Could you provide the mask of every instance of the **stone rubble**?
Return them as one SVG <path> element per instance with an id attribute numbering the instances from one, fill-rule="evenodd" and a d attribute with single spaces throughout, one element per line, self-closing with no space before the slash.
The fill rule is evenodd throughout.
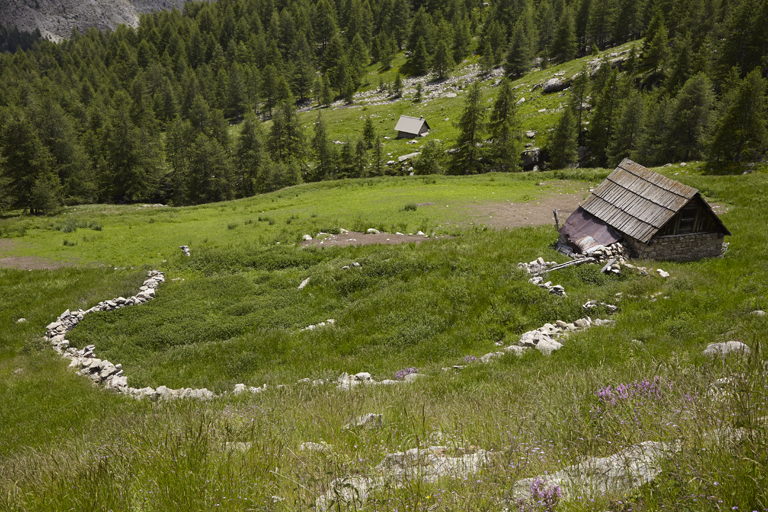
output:
<path id="1" fill-rule="evenodd" d="M 518 263 L 517 268 L 525 271 L 529 274 L 536 274 L 544 272 L 549 268 L 556 266 L 559 263 L 555 262 L 546 262 L 541 256 L 535 260 L 529 263 L 523 263 L 525 262 Z"/>
<path id="2" fill-rule="evenodd" d="M 335 324 L 335 320 L 333 319 L 329 319 L 324 322 L 321 322 L 317 324 L 310 325 L 299 330 L 299 332 L 310 331 L 318 329 L 324 327 L 329 326 L 329 327 Z"/>
<path id="3" fill-rule="evenodd" d="M 477 359 L 482 363 L 487 363 L 508 353 L 513 353 L 521 357 L 525 351 L 531 348 L 535 348 L 545 355 L 549 355 L 554 351 L 563 347 L 563 343 L 571 333 L 586 330 L 593 326 L 614 326 L 616 321 L 607 319 L 593 319 L 586 317 L 569 324 L 558 319 L 554 324 L 547 323 L 535 330 L 524 333 L 516 345 L 510 345 L 500 351 L 488 353 Z M 462 369 L 464 366 L 458 367 L 454 366 L 454 369 Z"/>
<path id="4" fill-rule="evenodd" d="M 350 375 L 345 372 L 337 378 L 337 389 L 344 390 L 350 390 L 359 385 L 394 385 L 414 381 L 422 376 L 416 372 L 405 376 L 402 380 L 393 380 L 387 379 L 380 381 L 376 381 L 372 379 L 370 374 L 366 372 L 360 372 L 354 375 Z"/>
<path id="5" fill-rule="evenodd" d="M 311 442 L 303 442 L 299 447 L 299 451 L 320 452 L 328 452 L 333 450 L 333 446 L 328 444 L 324 442 L 317 443 Z"/>
<path id="6" fill-rule="evenodd" d="M 567 297 L 564 288 L 560 285 L 552 285 L 551 281 L 544 282 L 544 278 L 537 276 L 530 279 L 529 278 L 529 282 L 542 288 L 548 290 L 552 294 L 558 295 L 563 297 Z"/>
<path id="7" fill-rule="evenodd" d="M 529 498 L 532 483 L 540 479 L 549 489 L 559 485 L 563 498 L 570 499 L 580 495 L 593 496 L 607 493 L 624 492 L 653 480 L 661 471 L 661 462 L 680 450 L 679 444 L 645 441 L 607 457 L 592 457 L 581 463 L 567 467 L 555 473 L 542 475 L 517 481 L 513 486 L 512 495 L 514 499 Z"/>
<path id="8" fill-rule="evenodd" d="M 123 375 L 122 365 L 99 359 L 95 356 L 93 344 L 78 350 L 71 346 L 65 335 L 78 324 L 89 313 L 110 311 L 133 305 L 142 304 L 154 298 L 157 287 L 166 280 L 162 272 L 151 270 L 136 295 L 128 298 L 120 297 L 100 302 L 88 310 L 66 311 L 46 327 L 45 339 L 57 353 L 70 360 L 69 367 L 74 368 L 78 374 L 90 378 L 94 384 L 101 384 L 107 389 L 139 398 L 163 399 L 190 398 L 206 400 L 214 397 L 214 393 L 204 388 L 200 389 L 185 388 L 174 390 L 161 385 L 157 390 L 148 387 L 139 389 L 128 386 L 127 377 Z"/>
<path id="9" fill-rule="evenodd" d="M 185 256 L 190 257 L 190 251 L 188 246 L 186 245 L 181 245 L 183 246 L 179 246 Z"/>
<path id="10" fill-rule="evenodd" d="M 382 427 L 384 423 L 382 414 L 368 413 L 360 416 L 344 426 L 343 429 L 365 428 L 370 429 Z"/>
<path id="11" fill-rule="evenodd" d="M 435 482 L 441 477 L 463 478 L 481 470 L 491 460 L 491 453 L 481 449 L 473 450 L 458 450 L 458 456 L 450 456 L 451 450 L 444 446 L 432 446 L 422 449 L 415 448 L 406 451 L 389 454 L 374 468 L 375 477 L 353 476 L 334 479 L 330 484 L 326 493 L 315 500 L 316 511 L 323 512 L 334 510 L 335 505 L 358 506 L 364 503 L 372 493 L 384 487 L 401 488 L 414 479 L 422 479 L 428 482 Z"/>

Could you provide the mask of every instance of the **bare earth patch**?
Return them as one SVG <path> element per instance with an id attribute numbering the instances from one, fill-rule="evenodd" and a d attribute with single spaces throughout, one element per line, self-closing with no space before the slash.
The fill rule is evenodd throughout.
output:
<path id="1" fill-rule="evenodd" d="M 301 242 L 300 246 L 312 246 L 323 247 L 327 246 L 340 247 L 354 245 L 389 244 L 390 245 L 408 243 L 419 243 L 429 239 L 428 237 L 422 236 L 404 234 L 400 235 L 388 233 L 368 234 L 357 232 L 350 232 L 345 234 L 331 234 L 324 238 L 316 238 L 310 241 L 305 241 Z"/>
<path id="2" fill-rule="evenodd" d="M 491 204 L 487 203 L 468 207 L 468 215 L 475 224 L 483 224 L 495 228 L 504 228 L 533 226 L 550 224 L 554 226 L 554 217 L 553 212 L 556 208 L 561 226 L 585 197 L 586 192 L 582 193 L 567 193 L 551 195 L 541 199 L 527 202 L 513 203 L 508 202 Z"/>
<path id="3" fill-rule="evenodd" d="M 0 268 L 11 268 L 25 270 L 51 270 L 71 265 L 70 263 L 59 261 L 54 261 L 35 256 L 8 256 L 0 258 Z M 0 256 L 8 253 L 15 245 L 15 241 L 8 239 L 0 239 Z"/>

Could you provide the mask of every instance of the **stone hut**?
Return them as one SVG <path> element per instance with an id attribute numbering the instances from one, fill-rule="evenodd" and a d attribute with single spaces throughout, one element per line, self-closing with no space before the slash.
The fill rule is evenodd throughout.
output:
<path id="1" fill-rule="evenodd" d="M 656 173 L 628 159 L 624 159 L 600 186 L 595 189 L 559 230 L 561 244 L 567 251 L 587 253 L 594 248 L 620 241 L 638 257 L 651 259 L 683 261 L 709 257 L 716 257 L 722 254 L 724 235 L 732 235 L 697 190 Z"/>
<path id="2" fill-rule="evenodd" d="M 401 115 L 395 128 L 398 133 L 397 138 L 413 138 L 419 136 L 424 136 L 428 134 L 430 129 L 429 125 L 423 117 L 418 118 L 405 115 Z"/>

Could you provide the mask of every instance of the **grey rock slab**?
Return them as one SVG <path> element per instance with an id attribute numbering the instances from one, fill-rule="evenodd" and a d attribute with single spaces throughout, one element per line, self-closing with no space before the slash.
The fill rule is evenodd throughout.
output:
<path id="1" fill-rule="evenodd" d="M 751 351 L 747 345 L 739 341 L 727 341 L 729 342 L 713 343 L 709 344 L 703 352 L 704 355 L 711 357 L 720 357 L 724 358 L 731 354 L 744 355 L 748 355 Z"/>
<path id="2" fill-rule="evenodd" d="M 311 442 L 303 442 L 299 447 L 299 451 L 320 452 L 328 452 L 333 450 L 333 446 L 328 444 L 324 442 L 317 443 Z"/>
<path id="3" fill-rule="evenodd" d="M 374 413 L 368 413 L 360 416 L 355 419 L 344 427 L 345 429 L 358 428 L 379 428 L 383 426 L 383 415 Z"/>
<path id="4" fill-rule="evenodd" d="M 661 464 L 664 458 L 669 457 L 679 450 L 677 446 L 662 442 L 645 441 L 608 457 L 593 457 L 579 464 L 569 466 L 555 473 L 541 475 L 516 482 L 513 487 L 512 494 L 514 498 L 530 498 L 531 486 L 537 479 L 542 480 L 547 487 L 559 486 L 564 498 L 568 499 L 577 496 L 594 496 L 606 493 L 623 493 L 652 481 L 661 471 Z"/>
<path id="5" fill-rule="evenodd" d="M 560 349 L 564 345 L 548 337 L 540 340 L 536 345 L 536 349 L 546 356 L 550 356 L 552 352 Z"/>

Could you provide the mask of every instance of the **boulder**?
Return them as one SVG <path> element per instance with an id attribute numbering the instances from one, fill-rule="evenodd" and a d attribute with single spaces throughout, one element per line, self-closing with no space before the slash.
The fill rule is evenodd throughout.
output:
<path id="1" fill-rule="evenodd" d="M 540 148 L 532 148 L 522 152 L 522 164 L 524 168 L 529 169 L 538 164 L 540 156 Z"/>
<path id="2" fill-rule="evenodd" d="M 711 357 L 719 357 L 724 358 L 731 354 L 746 355 L 750 354 L 750 350 L 747 345 L 739 341 L 727 341 L 729 342 L 713 343 L 709 344 L 703 352 L 704 355 Z"/>
<path id="3" fill-rule="evenodd" d="M 570 86 L 570 82 L 557 77 L 549 79 L 543 83 L 542 88 L 543 92 L 546 94 L 562 91 Z"/>

